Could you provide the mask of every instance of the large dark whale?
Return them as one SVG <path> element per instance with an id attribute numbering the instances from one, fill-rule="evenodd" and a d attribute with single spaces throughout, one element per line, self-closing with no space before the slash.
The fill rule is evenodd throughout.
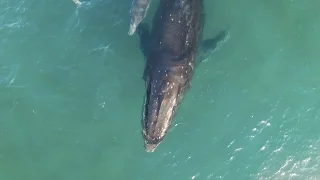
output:
<path id="1" fill-rule="evenodd" d="M 154 152 L 155 150 L 165 137 L 170 128 L 177 108 L 190 86 L 195 67 L 200 62 L 199 55 L 204 55 L 207 50 L 214 49 L 218 42 L 222 41 L 226 36 L 226 32 L 223 31 L 212 39 L 202 41 L 202 36 L 204 23 L 203 0 L 160 0 L 158 8 L 154 17 L 152 31 L 150 32 L 147 24 L 141 23 L 137 28 L 137 33 L 140 38 L 140 47 L 146 59 L 146 64 L 143 77 L 146 87 L 145 101 L 144 106 L 142 124 L 145 150 L 148 152 Z"/>

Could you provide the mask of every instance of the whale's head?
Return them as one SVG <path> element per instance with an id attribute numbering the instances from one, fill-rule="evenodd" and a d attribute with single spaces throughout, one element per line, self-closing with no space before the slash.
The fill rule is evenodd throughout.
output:
<path id="1" fill-rule="evenodd" d="M 186 86 L 187 82 L 189 82 L 189 76 L 185 76 L 186 70 L 181 66 L 177 64 L 173 65 L 172 61 L 173 57 L 167 54 L 163 54 L 157 59 L 152 59 L 158 62 L 162 63 L 154 63 L 152 68 L 147 71 L 148 76 L 145 77 L 146 86 L 146 90 L 144 107 L 142 124 L 143 128 L 143 135 L 145 143 L 145 150 L 148 152 L 154 152 L 155 150 L 165 137 L 169 130 L 171 126 L 175 112 L 176 108 L 182 99 Z"/>
<path id="2" fill-rule="evenodd" d="M 153 152 L 165 137 L 171 125 L 175 110 L 178 102 L 180 87 L 178 82 L 171 78 L 152 78 L 147 81 L 146 95 L 145 100 L 143 117 L 143 134 L 145 142 L 145 150 L 148 152 Z"/>

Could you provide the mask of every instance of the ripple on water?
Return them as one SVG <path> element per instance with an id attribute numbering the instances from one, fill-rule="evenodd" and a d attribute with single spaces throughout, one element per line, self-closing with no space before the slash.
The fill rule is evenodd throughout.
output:
<path id="1" fill-rule="evenodd" d="M 14 85 L 15 80 L 18 75 L 19 71 L 20 64 L 13 64 L 15 65 L 5 66 L 0 67 L 0 87 L 24 87 L 24 85 Z"/>
<path id="2" fill-rule="evenodd" d="M 29 1 L 21 1 L 18 3 L 15 1 L 0 1 L 0 30 L 2 30 L 2 33 L 4 32 L 7 33 L 11 33 L 15 31 L 24 27 L 28 26 L 28 24 L 24 16 L 27 10 L 29 9 L 30 3 Z M 3 34 L 2 35 L 2 38 L 7 36 L 6 35 L 8 34 Z"/>
<path id="3" fill-rule="evenodd" d="M 320 157 L 320 139 L 316 132 L 312 132 L 310 126 L 313 126 L 313 121 L 309 121 L 314 118 L 317 119 L 320 109 L 303 107 L 296 109 L 286 108 L 278 119 L 282 121 L 279 126 L 278 135 L 269 138 L 266 142 L 270 144 L 266 153 L 267 156 L 261 165 L 258 173 L 254 176 L 258 179 L 264 179 L 268 180 L 279 179 L 304 179 L 308 180 L 317 179 L 320 173 L 319 169 Z M 262 149 L 266 151 L 266 148 Z"/>

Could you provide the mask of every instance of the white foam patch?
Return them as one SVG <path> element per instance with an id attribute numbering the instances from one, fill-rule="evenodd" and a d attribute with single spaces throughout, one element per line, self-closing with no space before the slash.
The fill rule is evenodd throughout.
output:
<path id="1" fill-rule="evenodd" d="M 78 0 L 73 0 L 74 3 L 78 6 L 80 6 L 82 3 Z"/>

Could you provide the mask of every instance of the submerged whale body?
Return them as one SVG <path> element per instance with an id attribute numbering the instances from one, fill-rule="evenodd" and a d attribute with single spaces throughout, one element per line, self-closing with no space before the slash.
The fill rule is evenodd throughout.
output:
<path id="1" fill-rule="evenodd" d="M 219 35 L 202 43 L 202 35 L 204 23 L 203 0 L 161 0 L 153 20 L 153 25 L 151 33 L 147 24 L 141 23 L 137 29 L 140 39 L 140 47 L 146 60 L 146 64 L 143 77 L 146 86 L 146 90 L 142 122 L 142 132 L 144 140 L 145 152 L 154 152 L 166 136 L 171 126 L 177 108 L 190 86 L 199 53 L 199 50 L 206 50 L 216 46 L 218 42 L 225 38 L 225 32 L 220 33 Z"/>
<path id="2" fill-rule="evenodd" d="M 133 35 L 135 32 L 138 25 L 142 22 L 146 15 L 150 4 L 151 2 L 151 0 L 133 0 L 130 11 L 130 25 L 128 34 L 131 35 Z"/>

